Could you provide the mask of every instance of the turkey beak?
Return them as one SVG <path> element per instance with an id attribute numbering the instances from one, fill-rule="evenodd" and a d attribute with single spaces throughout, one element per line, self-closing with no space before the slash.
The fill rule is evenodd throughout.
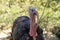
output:
<path id="1" fill-rule="evenodd" d="M 38 12 L 36 11 L 35 10 L 34 15 L 38 16 Z"/>

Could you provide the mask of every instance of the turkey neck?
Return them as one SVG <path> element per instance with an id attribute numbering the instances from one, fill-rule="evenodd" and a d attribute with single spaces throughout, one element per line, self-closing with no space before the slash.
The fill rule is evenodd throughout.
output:
<path id="1" fill-rule="evenodd" d="M 37 36 L 36 27 L 36 23 L 35 18 L 36 20 L 36 16 L 37 15 L 33 14 L 34 15 L 30 14 L 30 34 L 29 32 L 30 36 L 35 37 Z"/>

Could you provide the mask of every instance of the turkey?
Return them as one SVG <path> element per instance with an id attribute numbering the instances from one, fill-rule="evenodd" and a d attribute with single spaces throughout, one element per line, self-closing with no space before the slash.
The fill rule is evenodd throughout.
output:
<path id="1" fill-rule="evenodd" d="M 43 33 L 43 31 L 36 22 L 35 20 L 37 15 L 38 15 L 38 13 L 35 9 L 34 7 L 30 7 L 29 10 L 29 16 L 31 17 L 23 16 L 19 17 L 16 19 L 15 20 L 13 24 L 11 36 L 10 40 L 44 40 Z"/>

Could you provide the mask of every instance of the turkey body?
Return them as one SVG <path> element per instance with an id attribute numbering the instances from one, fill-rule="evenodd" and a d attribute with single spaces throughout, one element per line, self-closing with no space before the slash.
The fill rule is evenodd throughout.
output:
<path id="1" fill-rule="evenodd" d="M 23 16 L 19 17 L 14 21 L 12 29 L 11 38 L 10 40 L 33 40 L 33 38 L 29 35 L 30 25 L 30 18 L 26 16 Z M 36 30 L 38 34 L 37 38 L 36 36 L 37 39 L 35 40 L 44 40 L 43 35 L 43 30 L 38 26 L 37 25 L 37 30 Z"/>

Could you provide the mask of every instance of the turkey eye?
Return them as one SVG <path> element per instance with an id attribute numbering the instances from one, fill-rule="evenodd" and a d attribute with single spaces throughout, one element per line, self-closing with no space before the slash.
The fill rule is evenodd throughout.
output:
<path id="1" fill-rule="evenodd" d="M 35 10 L 30 10 L 33 12 Z"/>

